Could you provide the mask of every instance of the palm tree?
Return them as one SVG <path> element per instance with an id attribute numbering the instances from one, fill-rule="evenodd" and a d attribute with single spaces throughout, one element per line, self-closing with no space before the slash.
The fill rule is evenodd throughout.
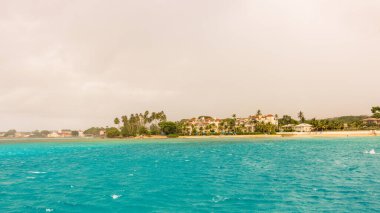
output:
<path id="1" fill-rule="evenodd" d="M 256 114 L 256 116 L 261 116 L 262 114 L 261 110 L 259 109 Z"/>
<path id="2" fill-rule="evenodd" d="M 380 106 L 374 106 L 376 107 L 372 107 L 371 112 L 373 113 L 372 117 L 376 118 L 380 118 Z"/>
<path id="3" fill-rule="evenodd" d="M 225 132 L 224 131 L 224 125 L 223 121 L 219 123 L 218 128 L 219 133 Z"/>
<path id="4" fill-rule="evenodd" d="M 119 126 L 120 122 L 119 118 L 115 118 L 114 121 L 115 125 L 118 125 L 118 128 L 120 128 L 120 124 Z"/>
<path id="5" fill-rule="evenodd" d="M 304 123 L 305 122 L 305 118 L 303 113 L 301 110 L 298 114 L 298 118 L 299 118 L 301 123 Z"/>

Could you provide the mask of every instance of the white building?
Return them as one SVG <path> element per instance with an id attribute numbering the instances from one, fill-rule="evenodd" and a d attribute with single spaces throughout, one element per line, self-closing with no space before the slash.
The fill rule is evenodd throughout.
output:
<path id="1" fill-rule="evenodd" d="M 85 135 L 83 131 L 78 131 L 79 134 L 77 135 L 80 137 L 85 137 Z"/>
<path id="2" fill-rule="evenodd" d="M 312 125 L 304 123 L 294 126 L 294 130 L 297 132 L 311 132 L 313 127 Z"/>
<path id="3" fill-rule="evenodd" d="M 62 136 L 56 132 L 53 132 L 49 134 L 48 133 L 47 137 L 52 138 L 57 138 Z"/>
<path id="4" fill-rule="evenodd" d="M 266 115 L 253 115 L 249 117 L 249 119 L 254 121 L 257 122 L 261 122 L 266 124 L 269 123 L 277 126 L 278 124 L 278 119 L 274 116 L 270 114 Z"/>

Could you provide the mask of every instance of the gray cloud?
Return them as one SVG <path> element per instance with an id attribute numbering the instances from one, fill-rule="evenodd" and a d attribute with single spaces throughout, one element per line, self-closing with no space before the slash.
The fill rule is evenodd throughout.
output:
<path id="1" fill-rule="evenodd" d="M 259 108 L 268 113 L 293 114 L 302 109 L 308 117 L 323 117 L 348 114 L 368 114 L 370 106 L 379 104 L 380 96 L 378 92 L 380 41 L 380 2 L 373 0 L 362 2 L 352 0 L 344 1 L 335 0 L 303 1 L 299 0 L 283 1 L 278 0 L 260 1 L 176 1 L 172 0 L 132 1 L 96 1 L 92 0 L 72 1 L 28 1 L 6 0 L 0 3 L 0 130 L 15 128 L 22 130 L 70 128 L 84 128 L 94 125 L 109 125 L 115 116 L 147 110 L 164 110 L 172 120 L 204 114 L 222 117 L 236 113 L 243 116 L 253 113 Z"/>

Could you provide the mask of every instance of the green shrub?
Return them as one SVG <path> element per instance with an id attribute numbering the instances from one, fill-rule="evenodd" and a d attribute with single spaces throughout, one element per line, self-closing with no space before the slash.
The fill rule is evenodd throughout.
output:
<path id="1" fill-rule="evenodd" d="M 117 128 L 113 127 L 106 129 L 106 136 L 109 138 L 113 138 L 118 137 L 120 136 L 120 132 Z"/>

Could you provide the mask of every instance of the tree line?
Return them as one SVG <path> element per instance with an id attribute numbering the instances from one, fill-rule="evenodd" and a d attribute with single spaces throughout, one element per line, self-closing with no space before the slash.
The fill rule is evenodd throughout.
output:
<path id="1" fill-rule="evenodd" d="M 152 112 L 146 111 L 143 113 L 136 113 L 115 118 L 114 123 L 117 127 L 98 128 L 94 127 L 89 129 L 84 132 L 85 134 L 96 133 L 92 135 L 98 135 L 99 131 L 104 130 L 106 133 L 107 137 L 133 137 L 141 135 L 166 135 L 175 137 L 179 135 L 232 135 L 255 134 L 276 134 L 276 132 L 283 131 L 280 127 L 290 124 L 297 125 L 303 123 L 307 123 L 313 125 L 315 131 L 336 130 L 364 130 L 378 128 L 380 127 L 367 124 L 363 122 L 363 119 L 368 118 L 368 116 L 344 116 L 335 118 L 323 119 L 307 119 L 302 111 L 297 112 L 297 119 L 292 118 L 290 115 L 283 115 L 281 118 L 276 115 L 275 116 L 278 121 L 278 126 L 268 123 L 254 122 L 254 132 L 247 132 L 244 124 L 238 124 L 236 114 L 234 114 L 229 118 L 222 119 L 215 132 L 216 126 L 212 123 L 198 129 L 194 128 L 186 119 L 179 121 L 168 121 L 166 115 L 163 111 L 159 112 Z M 380 107 L 376 106 L 371 109 L 373 119 L 374 118 L 380 118 Z M 262 115 L 261 110 L 258 110 L 256 115 Z M 199 116 L 206 118 L 212 118 L 209 116 Z"/>

